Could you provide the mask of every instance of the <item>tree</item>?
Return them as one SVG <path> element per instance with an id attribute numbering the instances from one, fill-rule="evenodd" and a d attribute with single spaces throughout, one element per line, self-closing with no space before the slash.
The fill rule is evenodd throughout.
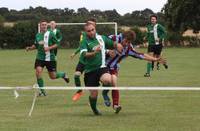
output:
<path id="1" fill-rule="evenodd" d="M 0 26 L 3 26 L 4 21 L 4 17 L 0 15 Z"/>
<path id="2" fill-rule="evenodd" d="M 168 0 L 168 1 L 165 5 L 163 9 L 164 15 L 165 13 L 165 18 L 169 29 L 175 32 L 183 33 L 183 32 L 189 28 L 191 28 L 196 32 L 198 32 L 200 29 L 200 4 L 199 0 Z"/>

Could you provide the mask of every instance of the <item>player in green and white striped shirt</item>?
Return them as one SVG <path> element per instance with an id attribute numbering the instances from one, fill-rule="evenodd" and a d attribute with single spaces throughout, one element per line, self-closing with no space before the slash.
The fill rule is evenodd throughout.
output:
<path id="1" fill-rule="evenodd" d="M 67 83 L 69 82 L 69 78 L 67 76 L 64 72 L 57 72 L 56 69 L 56 56 L 54 50 L 55 49 L 58 47 L 58 43 L 59 43 L 56 37 L 52 31 L 51 30 L 47 30 L 47 21 L 43 20 L 41 21 L 40 22 L 40 32 L 36 34 L 35 40 L 35 44 L 31 45 L 33 46 L 26 47 L 27 52 L 28 51 L 32 50 L 37 49 L 37 54 L 35 62 L 35 71 L 38 85 L 40 86 L 38 87 L 44 87 L 44 82 L 42 76 L 43 69 L 46 65 L 47 71 L 48 69 L 49 77 L 52 79 L 63 78 Z M 41 92 L 38 94 L 46 96 L 44 89 L 41 89 Z"/>
<path id="2" fill-rule="evenodd" d="M 150 18 L 151 23 L 147 25 L 147 34 L 146 38 L 148 41 L 148 54 L 154 57 L 158 58 L 160 57 L 163 46 L 164 39 L 165 37 L 165 33 L 166 35 L 164 27 L 160 24 L 157 23 L 157 16 L 155 15 L 151 15 Z M 150 72 L 152 68 L 152 62 L 148 62 L 147 65 L 147 71 L 145 75 L 143 76 L 147 77 L 150 77 Z M 164 68 L 168 68 L 168 65 L 164 64 L 162 64 L 166 67 Z"/>
<path id="3" fill-rule="evenodd" d="M 62 39 L 62 35 L 61 31 L 57 28 L 56 27 L 56 22 L 55 21 L 51 21 L 50 23 L 50 27 L 51 31 L 55 34 L 56 37 L 58 42 L 58 46 L 60 46 L 60 43 Z M 58 48 L 54 49 L 55 55 L 57 55 L 57 49 Z"/>
<path id="4" fill-rule="evenodd" d="M 80 75 L 84 72 L 85 68 L 84 70 L 85 64 L 84 65 L 85 58 L 81 55 L 80 55 L 78 64 L 77 64 L 75 72 L 74 77 L 75 86 L 77 87 L 81 86 Z M 85 40 L 87 35 L 86 32 L 82 31 L 80 37 L 80 42 L 79 40 L 80 45 L 76 50 L 71 56 L 72 59 L 76 54 L 78 54 L 80 52 L 80 48 L 82 41 L 84 41 Z M 79 90 L 73 95 L 72 100 L 75 101 L 79 100 L 82 95 L 83 95 L 83 91 L 81 90 Z M 90 23 L 94 25 L 96 28 L 96 19 L 92 18 L 91 18 L 87 20 L 86 23 Z"/>
<path id="5" fill-rule="evenodd" d="M 94 25 L 90 23 L 87 23 L 84 27 L 85 31 L 87 35 L 85 39 L 81 42 L 80 53 L 85 59 L 84 64 L 85 64 L 84 71 L 85 71 L 84 78 L 85 86 L 90 87 L 95 87 L 99 86 L 99 82 L 101 81 L 101 83 L 105 86 L 112 86 L 111 75 L 110 75 L 107 67 L 105 61 L 105 53 L 106 49 L 113 49 L 115 48 L 119 50 L 119 52 L 121 52 L 123 47 L 119 44 L 114 43 L 112 40 L 105 36 L 99 35 L 96 33 L 96 29 Z M 100 115 L 100 113 L 97 108 L 96 106 L 97 102 L 98 91 L 96 90 L 90 90 L 90 94 L 89 99 L 90 105 L 92 110 L 95 115 Z"/>

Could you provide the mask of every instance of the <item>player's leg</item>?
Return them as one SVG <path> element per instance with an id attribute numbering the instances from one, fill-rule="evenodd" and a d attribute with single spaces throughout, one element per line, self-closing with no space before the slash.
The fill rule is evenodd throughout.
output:
<path id="1" fill-rule="evenodd" d="M 42 77 L 42 74 L 44 65 L 44 61 L 39 60 L 35 60 L 35 74 L 37 79 L 37 83 L 40 89 L 40 91 L 39 96 L 43 95 L 46 96 L 45 90 L 40 88 L 44 87 L 44 81 Z"/>
<path id="2" fill-rule="evenodd" d="M 93 72 L 85 73 L 84 76 L 84 82 L 86 87 L 95 87 L 99 86 L 99 84 L 98 71 L 91 71 Z M 100 115 L 102 114 L 98 111 L 97 107 L 97 103 L 98 91 L 96 90 L 90 90 L 90 94 L 89 99 L 90 106 L 92 110 L 95 115 Z"/>
<path id="3" fill-rule="evenodd" d="M 154 69 L 154 61 L 152 61 L 152 72 Z"/>
<path id="4" fill-rule="evenodd" d="M 160 58 L 162 55 L 162 50 L 163 46 L 164 45 L 160 44 L 156 46 L 156 50 L 155 53 L 157 58 Z M 164 64 L 163 62 L 163 66 L 166 68 L 164 69 L 168 69 L 168 66 L 166 62 Z M 158 67 L 157 67 L 159 70 L 159 61 L 158 63 Z"/>
<path id="5" fill-rule="evenodd" d="M 116 114 L 118 114 L 121 110 L 122 108 L 119 103 L 119 90 L 112 90 L 112 95 L 113 105 L 113 109 L 114 109 Z M 115 87 L 117 87 L 117 74 L 112 74 L 111 81 L 112 81 L 112 85 Z"/>
<path id="6" fill-rule="evenodd" d="M 81 82 L 80 77 L 82 73 L 84 70 L 84 64 L 83 64 L 79 62 L 76 67 L 76 71 L 74 75 L 74 79 L 75 85 L 76 87 L 80 87 L 81 86 Z M 75 101 L 79 100 L 82 95 L 83 95 L 83 91 L 81 90 L 79 90 L 73 95 L 72 100 Z"/>
<path id="7" fill-rule="evenodd" d="M 104 87 L 108 87 L 112 86 L 111 77 L 110 73 L 108 73 L 108 68 L 102 68 L 102 74 L 100 78 L 100 80 L 102 83 Z M 103 89 L 102 94 L 104 100 L 104 104 L 109 107 L 111 104 L 110 99 L 108 95 L 109 90 L 104 90 Z"/>
<path id="8" fill-rule="evenodd" d="M 144 77 L 150 77 L 150 72 L 152 68 L 152 62 L 150 61 L 148 61 L 146 69 L 147 69 L 146 73 L 145 73 Z M 153 57 L 153 45 L 149 45 L 148 48 L 148 54 Z"/>
<path id="9" fill-rule="evenodd" d="M 69 84 L 69 77 L 65 74 L 67 73 L 61 72 L 57 72 L 56 70 L 57 64 L 56 66 L 56 61 L 48 61 L 50 62 L 46 62 L 46 67 L 48 71 L 49 75 L 50 78 L 53 79 L 63 78 L 67 84 L 68 82 Z"/>

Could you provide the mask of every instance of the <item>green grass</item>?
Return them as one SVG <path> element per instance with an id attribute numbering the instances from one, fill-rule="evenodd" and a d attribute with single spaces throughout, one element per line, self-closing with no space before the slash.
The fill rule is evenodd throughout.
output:
<path id="1" fill-rule="evenodd" d="M 0 90 L 0 131 L 84 131 L 134 131 L 132 130 L 141 131 L 199 131 L 200 127 L 199 123 L 200 119 L 200 91 L 121 91 L 121 104 L 123 108 L 119 115 L 114 115 L 112 108 L 108 108 L 103 105 L 103 101 L 101 95 L 99 95 L 98 106 L 103 115 L 98 117 L 93 115 L 88 105 L 88 92 L 85 93 L 81 100 L 75 103 L 70 99 L 74 92 L 75 91 L 48 91 L 48 96 L 37 98 L 35 107 L 32 116 L 28 118 L 28 114 L 31 106 L 34 91 L 19 91 L 20 95 L 19 99 L 14 99 L 13 91 Z M 168 57 L 169 69 L 165 70 L 162 66 L 160 71 L 154 70 L 151 78 L 143 78 L 146 68 L 146 63 L 145 61 L 129 58 L 121 63 L 118 85 L 121 86 L 188 86 L 195 87 L 200 86 L 200 57 L 199 48 L 169 48 L 164 51 L 164 55 Z M 33 67 L 36 52 L 26 52 L 23 50 L 2 50 L 0 53 L 0 86 L 30 86 L 35 83 L 35 79 Z M 78 58 L 71 61 L 68 56 L 74 51 L 72 50 L 59 50 L 58 59 L 58 70 L 68 72 L 72 82 L 69 85 L 73 86 L 73 74 Z M 58 80 L 49 80 L 46 69 L 44 73 L 45 86 L 64 86 L 66 85 L 62 79 Z"/>

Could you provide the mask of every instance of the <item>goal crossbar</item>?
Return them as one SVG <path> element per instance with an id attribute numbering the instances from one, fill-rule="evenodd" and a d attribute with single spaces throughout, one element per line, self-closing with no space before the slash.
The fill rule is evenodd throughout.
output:
<path id="1" fill-rule="evenodd" d="M 117 22 L 98 22 L 95 24 L 100 25 L 114 25 L 115 33 L 116 36 L 117 34 Z M 85 23 L 56 23 L 56 25 L 83 25 L 87 23 Z M 40 24 L 38 24 L 38 32 L 40 32 Z"/>

